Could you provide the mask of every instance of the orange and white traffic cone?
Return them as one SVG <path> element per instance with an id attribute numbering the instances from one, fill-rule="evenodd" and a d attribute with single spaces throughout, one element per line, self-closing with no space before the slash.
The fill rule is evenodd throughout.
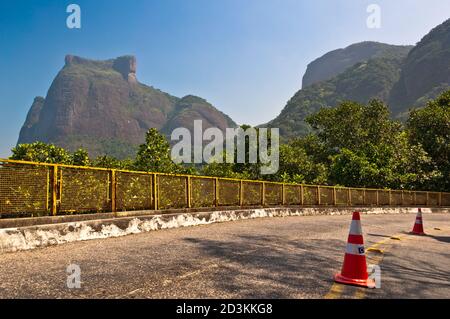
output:
<path id="1" fill-rule="evenodd" d="M 336 274 L 334 278 L 335 282 L 344 284 L 353 285 L 371 288 L 375 288 L 375 284 L 374 280 L 368 278 L 367 266 L 366 261 L 360 217 L 359 212 L 354 212 L 351 224 L 343 266 L 340 274 Z"/>
<path id="2" fill-rule="evenodd" d="M 418 211 L 413 229 L 411 233 L 413 234 L 420 235 L 425 235 L 423 227 L 422 212 L 420 207 L 418 210 Z"/>

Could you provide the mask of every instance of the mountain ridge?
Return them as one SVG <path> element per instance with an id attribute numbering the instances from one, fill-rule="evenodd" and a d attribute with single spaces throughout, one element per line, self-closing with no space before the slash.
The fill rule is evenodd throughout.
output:
<path id="1" fill-rule="evenodd" d="M 313 129 L 305 122 L 305 118 L 324 107 L 333 107 L 344 100 L 350 100 L 362 103 L 367 103 L 369 99 L 378 98 L 389 105 L 393 117 L 405 121 L 410 108 L 420 107 L 425 105 L 428 100 L 435 98 L 441 93 L 450 89 L 450 18 L 433 29 L 418 42 L 414 47 L 404 46 L 398 46 L 369 42 L 358 43 L 345 48 L 331 51 L 311 63 L 305 74 L 308 79 L 286 104 L 278 116 L 266 124 L 259 126 L 279 127 L 283 140 L 306 135 Z M 358 46 L 365 45 L 374 46 L 363 54 L 351 54 L 347 60 L 341 55 Z M 327 70 L 331 78 L 314 82 L 313 79 L 326 76 L 320 70 L 326 68 L 334 58 L 338 65 Z M 355 63 L 340 73 L 333 75 L 350 61 L 355 61 L 354 56 L 359 56 L 360 61 Z M 315 75 L 313 65 L 319 70 Z M 322 66 L 317 64 L 321 61 L 325 61 Z M 373 56 L 364 61 L 368 55 Z"/>
<path id="2" fill-rule="evenodd" d="M 179 98 L 139 82 L 136 77 L 136 58 L 129 55 L 107 60 L 92 60 L 68 54 L 65 58 L 65 64 L 55 77 L 45 97 L 35 98 L 19 135 L 18 144 L 38 141 L 55 144 L 73 151 L 80 147 L 86 148 L 92 156 L 109 155 L 121 158 L 133 156 L 138 145 L 144 142 L 145 132 L 150 128 L 156 128 L 165 134 L 170 135 L 172 129 L 181 125 L 189 126 L 195 119 L 204 120 L 204 127 L 217 127 L 223 130 L 237 125 L 230 117 L 218 110 L 204 99 L 191 95 Z"/>

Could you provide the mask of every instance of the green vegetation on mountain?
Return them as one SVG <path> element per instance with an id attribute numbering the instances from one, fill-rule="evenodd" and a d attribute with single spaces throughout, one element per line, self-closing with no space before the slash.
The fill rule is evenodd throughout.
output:
<path id="1" fill-rule="evenodd" d="M 170 146 L 165 136 L 152 128 L 146 133 L 145 142 L 138 147 L 138 151 L 133 159 L 119 160 L 110 156 L 100 156 L 91 160 L 82 148 L 71 154 L 61 148 L 42 143 L 22 144 L 13 149 L 13 159 L 52 163 L 56 163 L 172 173 L 185 173 L 215 176 L 299 183 L 358 187 L 450 191 L 450 89 L 422 108 L 412 111 L 406 125 L 391 118 L 388 106 L 379 100 L 372 100 L 365 104 L 347 101 L 333 108 L 324 108 L 306 118 L 312 129 L 312 133 L 304 137 L 294 139 L 280 146 L 279 169 L 277 173 L 270 175 L 261 175 L 260 169 L 261 163 L 210 163 L 201 167 L 173 164 L 170 155 Z M 250 144 L 246 143 L 246 157 L 248 162 Z"/>
<path id="2" fill-rule="evenodd" d="M 278 117 L 267 124 L 271 127 L 279 127 L 282 136 L 286 139 L 298 136 L 303 136 L 311 132 L 311 128 L 305 121 L 306 117 L 318 111 L 323 108 L 327 108 L 335 106 L 344 101 L 349 100 L 362 103 L 366 103 L 371 99 L 376 98 L 382 100 L 386 100 L 393 85 L 399 80 L 402 57 L 384 57 L 371 59 L 365 62 L 358 63 L 330 80 L 314 84 L 297 92 L 288 102 L 286 106 Z"/>
<path id="3" fill-rule="evenodd" d="M 340 50 L 333 51 L 316 60 L 308 66 L 304 79 L 303 89 L 299 90 L 287 103 L 280 115 L 267 124 L 272 127 L 279 127 L 284 140 L 304 136 L 311 132 L 311 126 L 304 120 L 310 115 L 323 108 L 333 107 L 344 101 L 348 100 L 365 103 L 372 99 L 379 99 L 389 105 L 393 117 L 403 120 L 407 120 L 409 109 L 425 105 L 428 100 L 436 98 L 440 94 L 450 88 L 450 19 L 432 30 L 415 47 L 403 46 L 392 46 L 380 43 L 368 42 L 359 43 Z"/>
<path id="4" fill-rule="evenodd" d="M 392 91 L 389 102 L 394 113 L 398 114 L 403 117 L 407 116 L 405 113 L 412 107 L 423 105 L 430 99 L 434 99 L 444 91 L 450 89 L 450 19 L 449 19 L 429 32 L 410 52 L 403 65 L 400 79 Z"/>
<path id="5" fill-rule="evenodd" d="M 41 143 L 23 144 L 13 149 L 13 159 L 53 163 L 88 165 L 100 167 L 175 173 L 200 174 L 214 176 L 300 183 L 357 187 L 450 191 L 450 89 L 421 109 L 413 110 L 406 125 L 391 118 L 388 106 L 379 100 L 371 100 L 368 104 L 346 101 L 333 108 L 324 108 L 306 118 L 312 129 L 312 133 L 304 137 L 294 139 L 280 146 L 279 169 L 277 173 L 269 175 L 261 175 L 259 162 L 255 164 L 248 163 L 249 143 L 245 143 L 247 163 L 211 163 L 201 167 L 177 165 L 171 161 L 169 144 L 165 137 L 155 129 L 149 130 L 134 159 L 120 160 L 110 156 L 100 156 L 90 161 L 86 151 L 81 149 L 72 154 L 58 147 Z M 236 158 L 236 147 L 233 156 Z"/>

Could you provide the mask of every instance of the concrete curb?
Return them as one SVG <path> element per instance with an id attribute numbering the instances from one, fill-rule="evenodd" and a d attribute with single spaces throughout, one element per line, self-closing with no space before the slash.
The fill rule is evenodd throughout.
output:
<path id="1" fill-rule="evenodd" d="M 354 211 L 359 211 L 364 214 L 393 214 L 416 213 L 418 208 L 406 207 L 397 208 L 337 207 L 284 207 L 282 208 L 264 208 L 223 210 L 204 212 L 194 212 L 188 213 L 184 212 L 173 214 L 161 214 L 157 215 L 144 212 L 138 212 L 122 213 L 125 217 L 90 220 L 84 220 L 42 225 L 0 229 L 0 253 L 26 250 L 72 242 L 113 237 L 118 237 L 156 230 L 210 224 L 214 223 L 258 218 L 318 215 L 341 215 L 350 214 Z M 421 209 L 423 213 L 450 213 L 450 208 Z"/>

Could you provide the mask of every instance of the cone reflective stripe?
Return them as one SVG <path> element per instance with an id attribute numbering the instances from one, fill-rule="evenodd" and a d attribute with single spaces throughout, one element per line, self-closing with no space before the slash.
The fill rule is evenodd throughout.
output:
<path id="1" fill-rule="evenodd" d="M 414 234 L 421 235 L 425 235 L 423 227 L 423 223 L 422 216 L 421 208 L 419 208 L 418 211 L 414 225 L 413 229 L 411 233 Z"/>
<path id="2" fill-rule="evenodd" d="M 354 212 L 350 228 L 344 260 L 343 266 L 340 274 L 336 274 L 334 280 L 339 283 L 361 286 L 373 288 L 375 284 L 373 280 L 368 278 L 367 268 L 362 230 L 359 212 Z"/>
<path id="3" fill-rule="evenodd" d="M 354 244 L 352 244 L 348 243 L 346 249 L 346 254 L 358 255 L 360 256 L 365 254 L 364 247 L 364 245 Z"/>

